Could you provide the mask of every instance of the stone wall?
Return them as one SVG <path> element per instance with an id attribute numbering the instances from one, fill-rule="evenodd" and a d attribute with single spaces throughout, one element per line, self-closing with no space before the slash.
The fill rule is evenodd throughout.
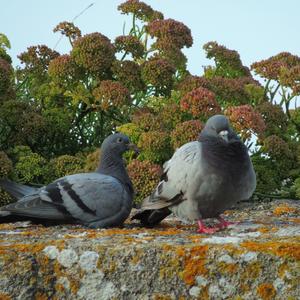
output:
<path id="1" fill-rule="evenodd" d="M 226 212 L 227 219 L 241 223 L 211 235 L 196 234 L 196 225 L 184 224 L 174 218 L 170 218 L 154 229 L 145 229 L 129 222 L 123 228 L 91 230 L 76 225 L 46 227 L 24 223 L 6 224 L 0 225 L 0 299 L 138 299 L 273 299 L 299 299 L 300 257 L 300 201 L 274 201 L 269 203 L 255 204 L 246 203 L 236 209 Z"/>

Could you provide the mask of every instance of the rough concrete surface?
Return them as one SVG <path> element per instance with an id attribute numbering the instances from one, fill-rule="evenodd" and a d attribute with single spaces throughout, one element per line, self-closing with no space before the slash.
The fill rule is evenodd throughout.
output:
<path id="1" fill-rule="evenodd" d="M 182 223 L 175 218 L 169 218 L 157 227 L 150 229 L 142 228 L 130 221 L 122 228 L 92 230 L 73 225 L 46 227 L 26 223 L 0 224 L 0 299 L 138 299 L 250 299 L 300 299 L 300 267 L 299 263 L 300 253 L 300 201 L 278 200 L 267 203 L 243 203 L 237 208 L 226 212 L 225 216 L 228 220 L 241 222 L 213 235 L 196 234 L 196 225 Z"/>

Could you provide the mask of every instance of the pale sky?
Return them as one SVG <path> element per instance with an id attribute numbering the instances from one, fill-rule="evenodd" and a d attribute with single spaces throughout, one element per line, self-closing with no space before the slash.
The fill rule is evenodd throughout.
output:
<path id="1" fill-rule="evenodd" d="M 192 47 L 184 51 L 188 58 L 188 68 L 192 74 L 200 75 L 204 72 L 201 66 L 211 64 L 206 60 L 202 45 L 209 41 L 216 41 L 230 49 L 238 50 L 244 64 L 248 66 L 255 61 L 264 59 L 283 51 L 287 51 L 300 56 L 300 0 L 187 0 L 183 1 L 161 0 L 150 0 L 145 2 L 163 13 L 166 18 L 171 18 L 183 22 L 191 29 L 194 42 Z M 74 23 L 79 27 L 83 34 L 99 31 L 113 40 L 116 36 L 121 35 L 124 21 L 128 24 L 125 28 L 129 29 L 130 20 L 117 10 L 117 6 L 124 1 L 114 0 L 53 0 L 49 1 L 33 0 L 1 0 L 0 23 L 0 32 L 6 34 L 10 40 L 12 48 L 9 52 L 13 59 L 15 65 L 20 64 L 16 56 L 26 50 L 28 46 L 45 44 L 51 48 L 55 45 L 61 35 L 52 33 L 52 29 L 61 21 L 70 21 L 90 4 L 95 3 L 84 14 L 78 17 Z M 67 39 L 63 39 L 55 50 L 61 53 L 66 53 L 70 50 Z"/>

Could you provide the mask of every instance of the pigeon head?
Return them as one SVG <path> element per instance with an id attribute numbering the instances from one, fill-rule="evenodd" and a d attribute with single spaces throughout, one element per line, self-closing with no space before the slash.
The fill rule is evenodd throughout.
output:
<path id="1" fill-rule="evenodd" d="M 224 141 L 227 143 L 233 140 L 239 139 L 231 127 L 228 118 L 223 115 L 215 115 L 208 119 L 208 120 L 200 136 L 208 136 L 222 139 Z"/>
<path id="2" fill-rule="evenodd" d="M 137 148 L 134 144 L 130 143 L 130 139 L 125 135 L 121 133 L 116 133 L 108 136 L 103 142 L 101 148 L 102 153 L 108 153 L 120 156 L 125 152 L 129 150 L 134 150 L 137 154 L 138 150 Z"/>

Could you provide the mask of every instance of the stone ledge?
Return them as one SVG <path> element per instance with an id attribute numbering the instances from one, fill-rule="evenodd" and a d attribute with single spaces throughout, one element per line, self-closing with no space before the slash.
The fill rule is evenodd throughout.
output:
<path id="1" fill-rule="evenodd" d="M 0 299 L 168 299 L 300 299 L 300 288 L 298 282 L 300 270 L 299 260 L 300 256 L 300 201 L 290 201 L 289 200 L 258 204 L 245 203 L 240 208 L 226 212 L 227 219 L 242 222 L 211 236 L 197 234 L 195 225 L 183 224 L 173 217 L 165 221 L 159 227 L 151 229 L 140 228 L 137 224 L 126 224 L 124 228 L 91 230 L 77 226 L 64 226 L 46 227 L 21 223 L 0 225 Z"/>

